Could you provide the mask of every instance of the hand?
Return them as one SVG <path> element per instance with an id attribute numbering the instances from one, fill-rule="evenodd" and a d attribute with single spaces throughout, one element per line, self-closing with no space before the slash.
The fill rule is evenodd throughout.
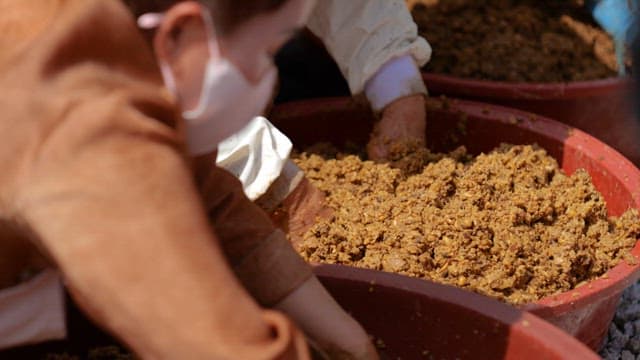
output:
<path id="1" fill-rule="evenodd" d="M 424 95 L 420 94 L 401 98 L 393 102 L 383 109 L 381 119 L 375 125 L 369 142 L 367 146 L 367 150 L 370 160 L 379 161 L 387 160 L 389 155 L 389 146 L 397 142 L 409 140 L 417 140 L 423 144 L 426 144 L 426 115 L 425 100 Z"/>
<path id="2" fill-rule="evenodd" d="M 276 305 L 275 309 L 282 311 L 295 321 L 308 337 L 308 341 L 312 348 L 321 359 L 340 360 L 378 360 L 379 356 L 373 344 L 364 329 L 340 307 L 320 283 L 316 277 L 312 277 Z"/>
<path id="3" fill-rule="evenodd" d="M 296 187 L 293 192 L 286 197 L 277 211 L 271 216 L 275 223 L 288 234 L 294 248 L 298 251 L 302 241 L 302 237 L 307 230 L 316 223 L 318 218 L 328 218 L 332 215 L 332 210 L 326 206 L 324 193 L 311 184 L 307 178 L 303 178 L 301 182 Z"/>

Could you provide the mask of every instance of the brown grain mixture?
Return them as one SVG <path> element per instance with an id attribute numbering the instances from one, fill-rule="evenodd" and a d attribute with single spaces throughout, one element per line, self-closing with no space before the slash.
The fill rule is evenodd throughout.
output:
<path id="1" fill-rule="evenodd" d="M 332 218 L 318 222 L 304 234 L 300 251 L 304 258 L 313 262 L 345 264 L 424 278 L 472 290 L 515 304 L 525 303 L 572 289 L 603 274 L 622 259 L 633 261 L 629 251 L 640 234 L 640 221 L 636 210 L 630 210 L 618 218 L 608 218 L 605 201 L 592 184 L 588 173 L 580 170 L 568 177 L 559 168 L 557 162 L 537 146 L 502 145 L 491 153 L 470 157 L 462 147 L 448 155 L 425 152 L 414 156 L 405 170 L 416 171 L 416 161 L 422 161 L 419 174 L 411 175 L 391 166 L 362 160 L 357 156 L 333 152 L 330 159 L 308 152 L 298 155 L 296 161 L 313 183 L 328 195 L 328 206 L 335 210 Z M 400 149 L 399 154 L 411 152 Z"/>
<path id="2" fill-rule="evenodd" d="M 477 79 L 516 82 L 567 82 L 599 79 L 616 76 L 617 66 L 612 38 L 594 23 L 579 1 L 570 0 L 406 0 L 419 29 L 419 33 L 429 41 L 433 48 L 433 58 L 426 67 L 427 71 Z"/>

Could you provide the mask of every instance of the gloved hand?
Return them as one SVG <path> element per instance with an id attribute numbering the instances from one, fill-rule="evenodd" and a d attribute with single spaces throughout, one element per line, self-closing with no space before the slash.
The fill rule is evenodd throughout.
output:
<path id="1" fill-rule="evenodd" d="M 380 360 L 374 345 L 362 327 L 339 306 L 321 284 L 316 277 L 312 277 L 284 299 L 273 307 L 283 312 L 295 320 L 307 336 L 309 342 L 317 357 L 323 360 Z"/>
<path id="2" fill-rule="evenodd" d="M 587 4 L 591 10 L 593 17 L 603 29 L 607 31 L 613 38 L 615 42 L 617 59 L 620 75 L 626 74 L 626 68 L 625 61 L 630 44 L 631 45 L 638 34 L 638 26 L 639 24 L 638 19 L 640 4 L 640 0 L 590 0 Z"/>
<path id="3" fill-rule="evenodd" d="M 280 228 L 289 234 L 289 239 L 296 250 L 298 250 L 302 241 L 302 237 L 307 230 L 321 218 L 325 219 L 330 217 L 333 211 L 325 203 L 325 197 L 324 193 L 311 184 L 308 179 L 303 178 L 293 191 L 284 200 L 278 209 L 272 213 L 272 219 L 276 224 Z"/>
<path id="4" fill-rule="evenodd" d="M 426 132 L 426 119 L 425 96 L 420 94 L 410 96 L 401 98 L 393 102 L 383 109 L 381 119 L 376 123 L 367 147 L 367 151 L 370 159 L 376 161 L 386 160 L 389 155 L 389 146 L 394 143 L 405 140 L 416 140 L 426 144 L 425 136 Z"/>

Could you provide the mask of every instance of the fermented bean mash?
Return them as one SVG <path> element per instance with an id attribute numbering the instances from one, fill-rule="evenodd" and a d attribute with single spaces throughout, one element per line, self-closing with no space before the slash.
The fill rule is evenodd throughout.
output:
<path id="1" fill-rule="evenodd" d="M 432 154 L 409 144 L 397 148 L 392 164 L 402 168 L 362 160 L 359 156 L 339 152 L 326 146 L 297 155 L 296 161 L 311 182 L 327 194 L 327 204 L 335 211 L 330 219 L 321 219 L 303 235 L 300 252 L 305 259 L 314 262 L 345 264 L 428 279 L 468 289 L 515 304 L 531 302 L 547 296 L 567 291 L 601 275 L 624 259 L 634 261 L 629 253 L 640 233 L 640 225 L 637 210 L 630 210 L 618 218 L 608 218 L 605 200 L 594 187 L 587 172 L 580 170 L 568 177 L 558 166 L 556 161 L 537 146 L 503 145 L 488 154 L 470 157 L 462 147 L 449 154 Z"/>
<path id="2" fill-rule="evenodd" d="M 610 36 L 595 24 L 582 5 L 582 1 L 571 0 L 407 0 L 419 29 L 419 33 L 429 41 L 433 48 L 433 57 L 426 67 L 427 71 L 474 79 L 517 82 L 568 82 L 600 79 L 617 76 L 617 67 L 614 44 Z"/>

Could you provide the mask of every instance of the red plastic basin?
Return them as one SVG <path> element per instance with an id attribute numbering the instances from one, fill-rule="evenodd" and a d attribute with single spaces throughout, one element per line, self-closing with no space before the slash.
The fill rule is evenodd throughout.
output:
<path id="1" fill-rule="evenodd" d="M 609 146 L 581 131 L 542 117 L 517 110 L 484 104 L 464 101 L 451 101 L 446 109 L 430 110 L 428 117 L 427 140 L 433 150 L 440 151 L 452 150 L 455 146 L 463 144 L 473 153 L 488 152 L 503 142 L 518 144 L 536 143 L 545 148 L 550 155 L 557 159 L 562 168 L 570 174 L 580 167 L 589 172 L 597 189 L 601 192 L 607 202 L 610 215 L 619 215 L 630 208 L 638 208 L 640 204 L 640 171 L 629 161 Z M 607 278 L 597 279 L 573 291 L 546 298 L 522 307 L 560 327 L 594 349 L 599 347 L 605 336 L 622 291 L 638 279 L 640 265 L 630 265 L 623 262 L 607 273 Z M 373 117 L 367 107 L 359 104 L 348 98 L 333 98 L 304 101 L 277 106 L 271 115 L 271 120 L 300 147 L 323 141 L 328 141 L 339 144 L 349 141 L 365 144 L 372 126 Z M 636 258 L 640 258 L 640 242 L 631 251 Z"/>
<path id="2" fill-rule="evenodd" d="M 512 359 L 516 360 L 563 359 L 600 359 L 595 353 L 566 333 L 533 315 L 489 298 L 453 287 L 399 275 L 336 265 L 323 265 L 316 268 L 316 273 L 338 302 L 358 320 L 372 336 L 381 340 L 383 358 L 394 359 Z"/>
<path id="3" fill-rule="evenodd" d="M 590 360 L 599 358 L 591 350 L 559 329 L 531 314 L 477 294 L 452 287 L 393 274 L 347 267 L 322 265 L 314 269 L 322 282 L 341 305 L 354 316 L 377 341 L 384 346 L 380 350 L 383 359 L 511 359 L 516 360 L 561 359 Z M 68 354 L 84 356 L 90 349 L 112 345 L 118 342 L 94 326 L 68 301 L 68 314 L 69 334 L 68 340 L 23 347 L 0 352 L 0 359 L 43 359 L 48 354 Z"/>
<path id="4" fill-rule="evenodd" d="M 424 73 L 423 77 L 432 95 L 441 95 L 501 105 L 528 111 L 551 118 L 580 129 L 611 145 L 636 164 L 640 166 L 640 123 L 636 118 L 633 106 L 634 92 L 632 79 L 626 78 L 613 78 L 600 80 L 566 83 L 515 83 L 466 79 L 452 76 L 429 73 Z"/>

